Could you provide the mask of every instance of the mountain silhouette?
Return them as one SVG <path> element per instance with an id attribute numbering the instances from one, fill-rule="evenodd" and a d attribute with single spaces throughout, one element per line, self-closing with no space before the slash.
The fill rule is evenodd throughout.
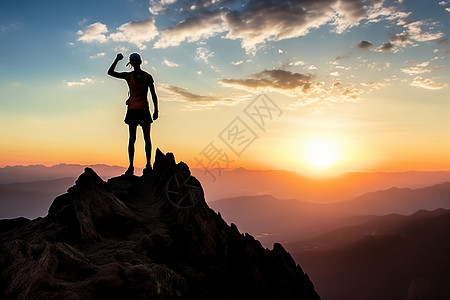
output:
<path id="1" fill-rule="evenodd" d="M 227 222 L 235 223 L 239 229 L 253 234 L 265 245 L 271 245 L 275 240 L 279 242 L 308 239 L 337 228 L 362 224 L 374 217 L 391 214 L 399 214 L 408 215 L 421 210 L 434 210 L 440 208 L 450 209 L 450 181 L 419 189 L 399 188 L 391 188 L 387 190 L 368 193 L 355 198 L 351 200 L 334 203 L 313 203 L 292 199 L 279 199 L 270 195 L 244 196 L 217 200 L 209 203 L 210 207 L 221 214 Z"/>
<path id="2" fill-rule="evenodd" d="M 29 218 L 34 218 L 46 215 L 49 206 L 51 205 L 53 198 L 64 193 L 67 189 L 69 187 L 73 185 L 76 179 L 71 177 L 67 178 L 63 178 L 50 180 L 44 180 L 21 183 L 0 184 L 0 218 L 12 218 L 21 216 Z"/>
<path id="3" fill-rule="evenodd" d="M 373 300 L 378 299 L 417 299 L 450 300 L 450 210 L 438 209 L 433 211 L 421 210 L 409 216 L 403 216 L 395 214 L 377 217 L 362 225 L 338 229 L 309 240 L 285 244 L 296 260 L 302 264 L 316 284 L 316 288 L 323 298 L 332 300 L 359 299 Z"/>
<path id="4" fill-rule="evenodd" d="M 152 174 L 142 177 L 129 175 L 112 178 L 105 182 L 91 169 L 87 167 L 68 191 L 54 200 L 45 217 L 32 220 L 24 218 L 0 220 L 0 297 L 6 299 L 220 299 L 320 299 L 309 278 L 280 244 L 274 244 L 272 251 L 265 248 L 249 234 L 241 234 L 234 224 L 229 225 L 206 204 L 200 182 L 190 175 L 189 167 L 182 162 L 176 164 L 173 154 L 169 153 L 165 155 L 157 149 Z"/>

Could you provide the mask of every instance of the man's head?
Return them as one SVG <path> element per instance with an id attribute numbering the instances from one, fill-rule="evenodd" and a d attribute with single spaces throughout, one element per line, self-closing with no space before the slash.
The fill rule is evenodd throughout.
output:
<path id="1" fill-rule="evenodd" d="M 142 62 L 140 55 L 137 53 L 132 53 L 129 58 L 129 63 L 126 65 L 132 65 L 134 67 L 139 66 Z"/>

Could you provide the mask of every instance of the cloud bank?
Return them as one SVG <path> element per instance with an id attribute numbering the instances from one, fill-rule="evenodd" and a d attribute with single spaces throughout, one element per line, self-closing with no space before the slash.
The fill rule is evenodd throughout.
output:
<path id="1" fill-rule="evenodd" d="M 304 36 L 313 30 L 325 26 L 329 26 L 330 30 L 339 34 L 343 33 L 356 26 L 387 20 L 403 29 L 403 31 L 393 36 L 390 41 L 372 49 L 381 52 L 395 51 L 409 44 L 439 39 L 445 36 L 440 32 L 424 31 L 423 27 L 433 28 L 432 24 L 428 24 L 424 21 L 405 22 L 410 13 L 400 11 L 394 6 L 385 6 L 385 1 L 349 0 L 325 0 L 317 1 L 309 0 L 245 1 L 241 3 L 231 0 L 195 1 L 157 0 L 149 0 L 149 10 L 154 16 L 146 20 L 126 23 L 118 27 L 115 32 L 109 33 L 106 25 L 99 22 L 91 24 L 84 29 L 77 32 L 79 41 L 86 42 L 126 41 L 137 45 L 140 49 L 144 49 L 148 43 L 154 40 L 153 48 L 165 48 L 179 45 L 183 42 L 195 42 L 217 36 L 227 39 L 240 41 L 242 47 L 248 53 L 253 53 L 270 41 L 277 41 Z M 174 25 L 164 29 L 155 27 L 155 18 L 169 11 L 176 11 L 178 15 Z M 361 41 L 357 48 L 369 50 L 373 45 L 367 41 Z"/>
<path id="2" fill-rule="evenodd" d="M 271 91 L 280 93 L 290 97 L 297 97 L 299 100 L 295 102 L 302 105 L 315 103 L 328 105 L 340 102 L 351 101 L 356 101 L 361 98 L 362 90 L 351 84 L 345 84 L 337 80 L 328 86 L 323 82 L 314 82 L 315 76 L 311 74 L 302 74 L 279 69 L 267 70 L 251 75 L 248 79 L 223 79 L 218 82 L 224 86 L 229 86 L 255 92 L 264 91 Z"/>

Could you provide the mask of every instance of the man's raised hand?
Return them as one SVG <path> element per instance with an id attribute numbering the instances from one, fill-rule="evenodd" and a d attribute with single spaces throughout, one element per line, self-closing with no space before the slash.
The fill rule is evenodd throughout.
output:
<path id="1" fill-rule="evenodd" d="M 122 54 L 123 53 L 118 53 L 116 57 L 116 60 L 119 61 L 123 59 L 124 58 Z"/>

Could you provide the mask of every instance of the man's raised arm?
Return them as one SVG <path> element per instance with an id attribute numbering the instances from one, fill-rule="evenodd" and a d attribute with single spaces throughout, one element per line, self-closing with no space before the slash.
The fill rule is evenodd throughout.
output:
<path id="1" fill-rule="evenodd" d="M 123 59 L 123 55 L 120 53 L 118 54 L 117 54 L 116 58 L 108 70 L 107 74 L 113 77 L 117 78 L 124 79 L 124 75 L 125 73 L 116 72 L 115 69 L 118 62 Z"/>

